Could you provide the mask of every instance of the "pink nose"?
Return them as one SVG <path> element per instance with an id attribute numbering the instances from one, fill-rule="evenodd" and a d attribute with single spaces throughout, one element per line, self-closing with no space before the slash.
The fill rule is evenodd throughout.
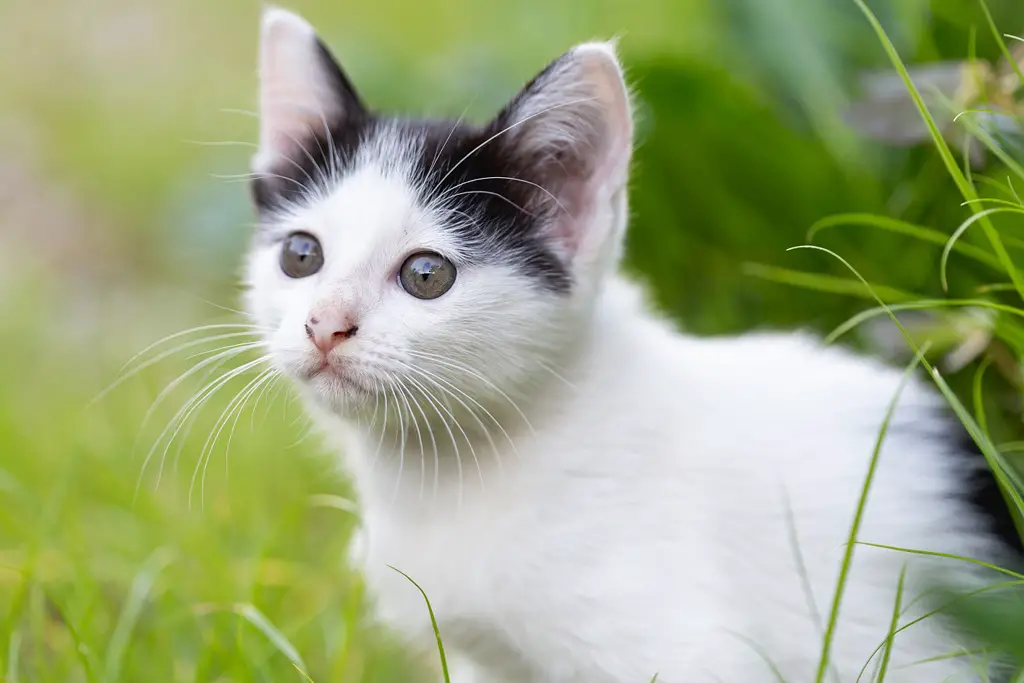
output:
<path id="1" fill-rule="evenodd" d="M 327 354 L 342 342 L 354 336 L 358 332 L 358 327 L 352 323 L 350 319 L 346 317 L 317 316 L 311 315 L 305 325 L 305 331 L 309 339 L 322 353 Z"/>

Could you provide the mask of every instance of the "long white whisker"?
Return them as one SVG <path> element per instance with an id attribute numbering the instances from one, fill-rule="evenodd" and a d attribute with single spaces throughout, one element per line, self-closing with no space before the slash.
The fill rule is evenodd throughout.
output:
<path id="1" fill-rule="evenodd" d="M 422 500 L 423 491 L 425 479 L 425 459 L 424 444 L 418 421 L 415 415 L 412 411 L 412 405 L 415 401 L 410 402 L 408 389 L 399 381 L 396 385 L 400 392 L 403 401 L 409 414 L 410 420 L 413 424 L 417 437 L 420 454 L 420 499 Z"/>
<path id="2" fill-rule="evenodd" d="M 559 380 L 569 388 L 575 390 L 578 388 L 571 382 L 549 365 L 542 361 L 537 361 L 537 366 L 546 371 Z"/>
<path id="3" fill-rule="evenodd" d="M 185 139 L 181 140 L 186 144 L 192 144 L 207 147 L 237 147 L 258 148 L 258 144 L 248 141 L 236 141 L 232 140 L 212 141 Z"/>
<path id="4" fill-rule="evenodd" d="M 166 442 L 161 456 L 158 474 L 154 489 L 159 488 L 168 450 L 190 417 L 194 413 L 222 387 L 235 377 L 245 372 L 259 363 L 268 360 L 266 356 L 224 373 L 204 387 L 191 398 L 185 404 L 172 418 L 156 440 L 146 456 L 137 483 L 136 494 L 143 475 L 154 453 L 169 431 L 174 430 Z"/>
<path id="5" fill-rule="evenodd" d="M 513 409 L 517 412 L 531 432 L 536 434 L 536 431 L 525 414 L 513 400 L 490 380 L 474 370 L 463 365 L 455 363 L 436 355 L 410 350 L 409 355 L 418 357 L 458 371 L 464 372 L 478 379 L 492 389 L 508 402 Z"/>
<path id="6" fill-rule="evenodd" d="M 309 437 L 309 436 L 313 431 L 315 426 L 311 419 L 307 416 L 302 416 L 306 418 L 306 424 L 303 431 L 295 441 L 285 447 L 285 450 L 290 450 L 298 446 Z"/>
<path id="7" fill-rule="evenodd" d="M 229 473 L 229 457 L 233 438 L 236 432 L 237 425 L 244 411 L 245 404 L 258 389 L 260 393 L 257 397 L 257 402 L 252 405 L 250 416 L 254 416 L 258 406 L 258 399 L 274 381 L 278 379 L 279 374 L 275 368 L 271 367 L 264 373 L 265 377 L 253 390 L 246 399 L 242 406 L 237 412 L 231 429 L 229 433 L 225 449 L 225 477 L 227 480 Z"/>
<path id="8" fill-rule="evenodd" d="M 406 441 L 406 431 L 404 418 L 401 404 L 398 403 L 398 398 L 397 393 L 394 388 L 395 384 L 392 380 L 391 387 L 392 395 L 394 399 L 394 403 L 398 414 L 399 424 L 400 443 L 399 450 L 399 465 L 396 480 L 395 487 L 393 491 L 391 504 L 393 506 L 397 498 L 401 483 L 404 467 L 404 461 Z"/>
<path id="9" fill-rule="evenodd" d="M 382 383 L 381 388 L 381 392 L 383 399 L 383 423 L 380 436 L 373 460 L 373 466 L 375 469 L 379 458 L 387 428 L 388 414 L 388 396 Z"/>
<path id="10" fill-rule="evenodd" d="M 451 417 L 456 427 L 460 431 L 473 451 L 473 446 L 466 433 L 448 408 L 413 378 L 407 378 L 423 395 L 431 404 L 435 411 L 441 419 L 443 425 L 449 434 L 456 460 L 458 484 L 458 504 L 461 508 L 463 497 L 463 469 L 460 452 L 454 434 L 441 410 Z M 483 484 L 482 472 L 474 449 L 473 457 L 481 477 L 481 484 Z M 435 481 L 439 473 L 435 469 Z"/>
<path id="11" fill-rule="evenodd" d="M 471 156 L 495 139 L 538 116 L 562 107 L 585 102 L 592 100 L 596 98 L 582 98 L 577 100 L 566 102 L 543 109 L 511 124 L 502 130 L 488 138 L 471 150 L 449 169 L 441 179 L 435 184 L 435 188 L 440 186 L 457 168 Z"/>
<path id="12" fill-rule="evenodd" d="M 167 452 L 188 416 L 213 395 L 217 390 L 236 376 L 269 359 L 269 357 L 264 356 L 225 373 L 199 391 L 178 411 L 161 433 L 147 454 L 142 465 L 136 487 L 135 496 L 137 497 L 139 487 L 149 463 L 157 448 L 172 428 L 174 429 L 164 449 L 161 459 L 161 473 Z M 159 487 L 159 474 L 156 486 Z"/>
<path id="13" fill-rule="evenodd" d="M 221 425 L 225 420 L 225 416 L 229 419 L 238 400 L 250 387 L 259 380 L 263 373 L 251 380 L 228 401 L 225 407 L 214 423 L 202 447 L 194 468 L 188 491 L 188 509 L 192 510 L 192 498 L 194 486 L 200 470 L 205 473 L 205 461 L 212 456 L 212 449 L 215 442 L 215 433 L 219 439 Z M 204 497 L 200 502 L 204 510 Z M 209 450 L 210 456 L 206 455 Z"/>
<path id="14" fill-rule="evenodd" d="M 225 449 L 225 475 L 228 473 L 228 461 L 235 428 L 248 400 L 260 386 L 273 376 L 275 372 L 274 368 L 269 368 L 259 375 L 242 389 L 233 401 L 236 405 L 234 410 L 227 413 L 227 418 L 217 427 L 217 432 L 210 445 L 203 463 L 200 490 L 201 509 L 205 509 L 205 486 L 209 464 L 212 459 L 214 449 L 219 439 L 221 434 L 233 412 L 235 416 Z M 231 402 L 229 404 L 225 411 L 231 411 Z M 192 488 L 190 484 L 189 497 L 190 504 Z M 202 461 L 202 451 L 200 461 Z"/>
<path id="15" fill-rule="evenodd" d="M 203 303 L 220 310 L 230 313 L 239 315 L 247 319 L 251 317 L 248 312 L 236 309 L 210 301 L 204 298 L 198 299 Z M 264 331 L 272 331 L 272 328 L 265 326 L 253 324 L 254 329 L 260 329 Z"/>
<path id="16" fill-rule="evenodd" d="M 290 177 L 268 172 L 252 172 L 241 174 L 209 174 L 212 178 L 223 181 L 227 184 L 238 184 L 251 181 L 260 178 L 274 178 L 291 183 L 302 190 L 306 190 L 307 186 L 295 179 Z"/>
<path id="17" fill-rule="evenodd" d="M 414 366 L 407 366 L 409 371 L 418 375 L 442 391 L 449 395 L 465 409 L 479 426 L 491 448 L 500 472 L 504 473 L 504 469 L 499 450 L 491 435 L 490 430 L 472 407 L 456 394 L 460 394 L 477 407 L 496 425 L 508 441 L 517 459 L 521 460 L 516 444 L 499 421 L 482 404 L 450 382 L 439 376 Z"/>
<path id="18" fill-rule="evenodd" d="M 339 160 L 339 155 L 334 144 L 333 136 L 328 123 L 323 106 L 318 106 L 319 114 L 324 131 L 324 135 L 328 143 L 329 163 L 329 172 L 332 177 L 338 177 L 339 171 L 337 164 Z"/>
<path id="19" fill-rule="evenodd" d="M 248 324 L 220 324 L 206 325 L 183 330 L 166 336 L 150 344 L 134 355 L 118 369 L 118 375 L 129 367 L 138 359 L 153 349 L 165 343 L 178 338 L 199 332 L 215 329 L 246 329 L 253 330 L 260 329 L 255 326 Z M 110 391 L 112 387 L 107 387 L 100 395 L 93 399 L 92 403 L 100 399 L 103 394 Z"/>
<path id="20" fill-rule="evenodd" d="M 262 400 L 268 393 L 271 388 L 278 386 L 278 380 L 280 380 L 282 376 L 280 373 L 276 373 L 269 382 L 264 385 L 256 399 L 250 415 L 250 434 L 255 433 L 255 419 L 260 404 Z"/>
<path id="21" fill-rule="evenodd" d="M 156 410 L 174 389 L 196 372 L 219 361 L 224 361 L 230 358 L 241 354 L 249 350 L 266 346 L 264 342 L 252 342 L 251 345 L 224 350 L 196 364 L 167 385 L 156 397 L 144 416 L 139 428 L 140 434 L 154 414 Z"/>
<path id="22" fill-rule="evenodd" d="M 250 348 L 253 344 L 261 346 L 267 345 L 266 342 L 260 341 L 248 341 L 205 350 L 197 352 L 186 356 L 184 360 L 191 360 L 191 359 L 236 349 L 245 349 Z"/>
<path id="23" fill-rule="evenodd" d="M 565 213 L 569 213 L 568 211 L 555 195 L 541 185 L 531 181 L 519 178 L 507 176 L 488 176 L 484 177 L 472 178 L 454 185 L 449 191 L 453 191 L 458 189 L 463 186 L 476 182 L 490 180 L 506 180 L 526 184 L 540 190 L 555 202 Z"/>
<path id="24" fill-rule="evenodd" d="M 491 196 L 498 198 L 504 201 L 525 214 L 532 217 L 536 217 L 534 214 L 502 194 L 495 192 L 483 190 L 469 190 L 471 191 L 458 192 L 453 194 L 448 197 L 453 199 L 460 196 L 464 196 L 476 194 Z"/>
<path id="25" fill-rule="evenodd" d="M 452 127 L 448 135 L 436 152 L 434 157 L 424 179 L 428 183 L 429 179 L 440 156 L 450 140 L 455 131 L 456 131 L 475 100 L 475 96 L 463 111 Z"/>

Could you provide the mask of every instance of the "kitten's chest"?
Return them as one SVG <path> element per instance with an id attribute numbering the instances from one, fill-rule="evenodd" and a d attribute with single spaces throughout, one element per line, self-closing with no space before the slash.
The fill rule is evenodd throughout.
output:
<path id="1" fill-rule="evenodd" d="M 511 541 L 517 534 L 511 524 L 494 519 L 494 508 L 486 511 L 472 508 L 446 514 L 399 515 L 372 510 L 366 511 L 364 528 L 353 547 L 353 560 L 360 563 L 370 589 L 377 618 L 404 637 L 411 638 L 429 646 L 433 638 L 429 612 L 423 593 L 430 602 L 446 642 L 457 648 L 472 648 L 491 629 L 491 625 L 504 612 L 503 596 L 508 594 L 506 582 L 511 574 L 518 575 L 518 582 L 530 582 L 529 573 L 522 568 L 523 554 L 509 552 Z"/>

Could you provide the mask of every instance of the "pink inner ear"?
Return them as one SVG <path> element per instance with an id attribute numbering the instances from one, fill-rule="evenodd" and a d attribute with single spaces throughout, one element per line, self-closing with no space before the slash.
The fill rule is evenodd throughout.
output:
<path id="1" fill-rule="evenodd" d="M 330 103 L 330 98 L 318 92 L 313 84 L 296 84 L 286 89 L 280 88 L 273 90 L 266 88 L 263 93 L 261 112 L 261 149 L 274 155 L 283 156 L 296 151 L 300 141 L 324 130 L 326 118 L 336 113 Z"/>
<path id="2" fill-rule="evenodd" d="M 585 148 L 578 160 L 584 163 L 575 172 L 568 174 L 557 181 L 557 189 L 554 193 L 561 204 L 549 229 L 551 236 L 564 250 L 567 257 L 574 258 L 590 235 L 591 223 L 597 218 L 602 203 L 610 203 L 626 180 L 630 147 L 629 137 L 620 130 L 595 133 L 589 140 L 579 142 Z M 586 164 L 592 164 L 588 169 Z"/>
<path id="3" fill-rule="evenodd" d="M 333 120 L 346 106 L 345 97 L 353 97 L 337 86 L 347 84 L 336 63 L 320 44 L 312 27 L 299 17 L 283 10 L 271 10 L 266 14 L 261 45 L 260 68 L 260 156 L 265 159 L 287 155 L 296 151 L 297 147 L 313 133 L 323 132 L 326 120 Z"/>

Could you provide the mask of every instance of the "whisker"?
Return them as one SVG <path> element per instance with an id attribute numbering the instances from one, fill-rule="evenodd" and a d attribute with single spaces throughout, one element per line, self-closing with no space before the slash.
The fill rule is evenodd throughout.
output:
<path id="1" fill-rule="evenodd" d="M 122 372 L 139 358 L 158 346 L 169 341 L 198 332 L 216 329 L 258 329 L 256 325 L 239 323 L 222 323 L 199 326 L 180 331 L 166 336 L 148 345 L 142 350 L 138 352 L 122 365 L 118 372 Z"/>
<path id="2" fill-rule="evenodd" d="M 194 395 L 184 405 L 172 418 L 151 447 L 143 463 L 136 489 L 136 494 L 143 475 L 153 455 L 170 430 L 175 429 L 166 442 L 160 461 L 160 465 L 154 486 L 154 490 L 158 489 L 160 484 L 168 450 L 187 421 L 191 430 L 191 422 L 187 419 L 194 414 L 198 415 L 197 410 L 222 387 L 235 377 L 243 373 L 258 363 L 268 359 L 264 357 L 225 372 Z M 180 447 L 178 453 L 180 455 Z"/>
<path id="3" fill-rule="evenodd" d="M 224 346 L 197 352 L 189 355 L 184 358 L 185 361 L 204 356 L 209 356 L 209 354 L 215 354 L 222 351 L 228 351 L 236 349 L 242 349 L 243 351 L 251 347 L 251 345 L 264 346 L 268 343 L 261 341 L 247 341 Z"/>
<path id="4" fill-rule="evenodd" d="M 379 458 L 387 428 L 388 408 L 388 396 L 382 383 L 381 386 L 381 394 L 383 398 L 383 423 L 379 440 L 373 459 L 373 467 L 375 468 Z"/>
<path id="5" fill-rule="evenodd" d="M 172 391 L 194 373 L 219 361 L 223 362 L 234 356 L 240 355 L 249 350 L 266 346 L 266 342 L 251 342 L 250 345 L 226 349 L 196 364 L 167 385 L 156 397 L 144 416 L 139 428 L 140 432 L 145 428 L 155 411 Z"/>
<path id="6" fill-rule="evenodd" d="M 412 404 L 416 403 L 414 397 L 410 404 L 408 389 L 399 382 L 397 386 L 401 393 L 402 398 L 409 413 L 410 418 L 416 431 L 420 454 L 421 465 L 420 470 L 420 499 L 422 500 L 423 491 L 425 479 L 425 460 L 424 445 L 418 421 L 412 411 Z"/>
<path id="7" fill-rule="evenodd" d="M 200 493 L 201 509 L 205 510 L 205 485 L 209 463 L 212 459 L 213 451 L 227 423 L 234 413 L 235 420 L 228 438 L 225 453 L 225 470 L 227 474 L 229 452 L 234 433 L 234 429 L 243 411 L 247 401 L 263 382 L 272 377 L 275 371 L 273 368 L 269 368 L 258 375 L 252 380 L 231 400 L 214 425 L 215 433 L 211 430 L 212 442 L 209 436 L 201 451 L 197 467 L 202 463 L 202 476 L 200 480 Z M 195 474 L 189 488 L 189 509 L 191 509 L 191 500 Z M 205 452 L 205 461 L 203 456 Z"/>
<path id="8" fill-rule="evenodd" d="M 535 214 L 527 210 L 510 199 L 499 193 L 485 190 L 472 190 L 470 191 L 458 192 L 448 197 L 453 199 L 460 196 L 465 196 L 477 194 L 482 195 L 493 196 L 502 200 L 529 216 L 536 217 Z"/>
<path id="9" fill-rule="evenodd" d="M 491 447 L 500 471 L 504 469 L 502 465 L 498 448 L 491 435 L 489 430 L 474 410 L 450 390 L 439 384 L 442 382 L 464 396 L 482 410 L 498 427 L 508 440 L 518 459 L 518 451 L 514 442 L 502 426 L 486 408 L 470 396 L 442 378 L 419 368 L 394 360 L 407 370 L 418 375 L 455 399 L 473 418 L 480 428 Z"/>
<path id="10" fill-rule="evenodd" d="M 260 115 L 256 112 L 251 111 L 242 109 L 234 108 L 222 108 L 218 110 L 221 113 L 235 114 L 245 116 L 250 118 L 259 119 Z"/>
<path id="11" fill-rule="evenodd" d="M 393 492 L 391 505 L 393 506 L 397 498 L 400 488 L 401 481 L 404 468 L 404 454 L 406 443 L 406 434 L 405 423 L 402 410 L 402 406 L 398 403 L 397 393 L 394 388 L 394 384 L 392 381 L 391 388 L 398 415 L 399 423 L 400 444 L 399 451 L 399 466 L 396 479 L 395 487 Z"/>
<path id="12" fill-rule="evenodd" d="M 301 190 L 305 191 L 307 186 L 295 179 L 287 176 L 268 172 L 262 172 L 258 173 L 252 172 L 253 173 L 235 174 L 209 174 L 211 178 L 224 181 L 230 184 L 239 184 L 243 182 L 248 182 L 260 178 L 275 178 L 293 184 Z"/>
<path id="13" fill-rule="evenodd" d="M 575 391 L 579 389 L 576 386 L 553 368 L 543 361 L 537 361 L 537 366 L 549 373 L 564 384 L 569 388 Z"/>
<path id="14" fill-rule="evenodd" d="M 463 111 L 452 127 L 448 135 L 438 149 L 425 176 L 425 180 L 429 181 L 429 179 L 437 162 L 452 136 L 464 119 L 470 108 L 475 101 L 475 96 Z"/>
<path id="15" fill-rule="evenodd" d="M 531 186 L 543 192 L 557 204 L 567 215 L 569 212 L 555 195 L 545 188 L 537 183 L 527 180 L 519 178 L 507 176 L 488 176 L 484 177 L 472 178 L 454 185 L 449 191 L 453 191 L 458 189 L 463 186 L 476 182 L 490 180 L 504 180 L 523 183 Z"/>
<path id="16" fill-rule="evenodd" d="M 506 400 L 513 409 L 517 412 L 531 432 L 536 434 L 536 431 L 525 414 L 519 407 L 517 403 L 489 379 L 472 369 L 460 364 L 452 362 L 439 356 L 418 351 L 408 350 L 409 355 L 418 357 L 452 369 L 464 372 L 480 380 Z"/>
<path id="17" fill-rule="evenodd" d="M 543 109 L 511 124 L 502 130 L 488 138 L 471 150 L 449 169 L 435 185 L 435 189 L 440 186 L 457 168 L 471 156 L 488 144 L 502 135 L 508 132 L 538 116 L 562 107 L 594 100 L 595 98 L 590 97 L 566 102 Z"/>
<path id="18" fill-rule="evenodd" d="M 450 437 L 456 461 L 458 485 L 458 505 L 461 509 L 463 498 L 463 468 L 461 460 L 461 456 L 454 433 L 451 429 L 445 416 L 441 413 L 442 408 L 448 416 L 449 415 L 472 449 L 472 445 L 465 432 L 452 413 L 423 386 L 411 377 L 407 379 L 415 385 L 432 406 L 437 414 Z M 439 476 L 439 464 L 435 471 L 435 487 Z M 473 456 L 479 471 L 479 464 L 474 451 Z M 481 471 L 481 484 L 483 482 Z"/>
<path id="19" fill-rule="evenodd" d="M 217 141 L 207 141 L 201 140 L 183 139 L 182 142 L 186 144 L 192 144 L 207 147 L 237 147 L 258 148 L 257 144 L 247 141 L 235 141 L 231 140 Z"/>
<path id="20" fill-rule="evenodd" d="M 251 317 L 248 312 L 236 309 L 210 301 L 204 298 L 198 299 L 203 303 L 223 311 L 239 315 L 246 319 Z M 273 331 L 273 328 L 268 326 L 254 325 L 255 328 L 267 331 Z"/>
<path id="21" fill-rule="evenodd" d="M 306 423 L 304 430 L 294 442 L 285 447 L 285 450 L 290 450 L 295 448 L 304 442 L 313 432 L 315 425 L 309 417 L 304 415 L 306 419 Z"/>
<path id="22" fill-rule="evenodd" d="M 278 386 L 278 382 L 283 376 L 278 372 L 267 384 L 265 384 L 257 397 L 252 409 L 250 416 L 250 434 L 255 433 L 255 418 L 261 402 L 271 388 Z M 267 409 L 269 411 L 269 403 Z"/>
<path id="23" fill-rule="evenodd" d="M 136 487 L 135 498 L 137 498 L 139 488 L 148 465 L 160 444 L 164 439 L 169 431 L 174 430 L 166 444 L 161 459 L 161 474 L 168 449 L 182 428 L 185 419 L 230 380 L 269 359 L 267 355 L 226 372 L 198 392 L 179 410 L 160 434 L 147 454 L 142 465 Z M 160 473 L 155 486 L 159 487 Z"/>

